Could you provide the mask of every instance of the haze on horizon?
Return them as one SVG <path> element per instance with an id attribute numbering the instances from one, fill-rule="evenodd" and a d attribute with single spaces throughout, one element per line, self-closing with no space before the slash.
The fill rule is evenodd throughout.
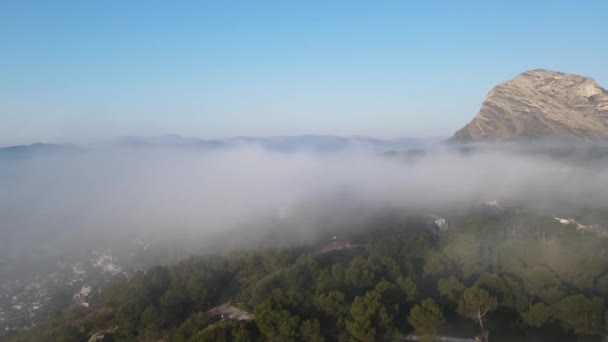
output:
<path id="1" fill-rule="evenodd" d="M 605 21 L 608 5 L 605 1 L 510 2 L 489 7 L 478 1 L 413 3 L 400 1 L 374 2 L 184 2 L 180 4 L 112 1 L 96 2 L 71 1 L 27 3 L 16 0 L 0 3 L 0 146 L 38 142 L 88 142 L 128 135 L 161 135 L 170 133 L 207 138 L 249 135 L 312 134 L 361 135 L 381 137 L 417 136 L 449 136 L 472 118 L 490 87 L 528 69 L 545 68 L 592 77 L 601 85 L 608 86 L 608 47 L 601 43 L 608 34 Z"/>

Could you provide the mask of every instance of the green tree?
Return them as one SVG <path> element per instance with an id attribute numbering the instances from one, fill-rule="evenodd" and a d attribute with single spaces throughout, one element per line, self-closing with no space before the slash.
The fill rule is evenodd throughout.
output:
<path id="1" fill-rule="evenodd" d="M 481 288 L 489 292 L 492 296 L 496 297 L 500 306 L 506 307 L 522 311 L 528 305 L 520 285 L 515 280 L 508 276 L 502 277 L 494 274 L 484 273 L 479 278 L 475 284 Z"/>
<path id="2" fill-rule="evenodd" d="M 230 333 L 229 335 L 230 327 L 225 323 L 223 322 L 216 325 L 210 326 L 204 329 L 197 333 L 193 339 L 192 338 L 193 342 L 228 342 L 230 339 Z"/>
<path id="3" fill-rule="evenodd" d="M 424 299 L 421 304 L 417 304 L 411 309 L 407 319 L 410 325 L 414 328 L 417 333 L 424 335 L 436 335 L 439 328 L 445 321 L 441 310 L 437 304 L 431 299 Z"/>
<path id="4" fill-rule="evenodd" d="M 190 298 L 193 303 L 193 306 L 197 308 L 205 308 L 207 303 L 208 292 L 206 286 L 206 277 L 204 273 L 199 271 L 194 273 L 189 279 L 186 286 L 187 291 Z"/>
<path id="5" fill-rule="evenodd" d="M 485 290 L 477 286 L 472 286 L 464 291 L 462 298 L 459 303 L 458 312 L 465 317 L 478 321 L 481 328 L 483 328 L 483 320 L 487 313 L 491 312 L 498 306 L 496 297 L 492 296 Z"/>
<path id="6" fill-rule="evenodd" d="M 561 281 L 557 275 L 546 266 L 532 266 L 525 269 L 523 274 L 524 280 L 524 289 L 527 294 L 532 297 L 537 297 L 547 303 L 551 304 L 560 299 L 563 295 L 560 289 Z"/>
<path id="7" fill-rule="evenodd" d="M 174 326 L 179 324 L 187 317 L 191 303 L 186 290 L 180 287 L 170 287 L 162 297 L 159 307 L 160 307 L 160 316 L 162 324 L 166 326 Z"/>
<path id="8" fill-rule="evenodd" d="M 599 297 L 586 298 L 580 294 L 576 294 L 562 299 L 553 305 L 553 309 L 555 317 L 561 323 L 563 327 L 579 335 L 592 335 L 601 333 L 603 328 L 602 316 L 604 311 L 603 300 Z"/>
<path id="9" fill-rule="evenodd" d="M 242 322 L 232 329 L 231 335 L 232 341 L 237 342 L 248 342 L 254 340 L 254 337 L 249 326 L 250 328 L 252 323 L 244 323 Z"/>
<path id="10" fill-rule="evenodd" d="M 447 258 L 455 263 L 463 273 L 464 277 L 468 277 L 476 273 L 479 273 L 482 269 L 480 262 L 482 258 L 481 253 L 480 243 L 476 236 L 472 234 L 462 232 L 449 236 L 449 240 L 444 250 L 444 252 Z"/>
<path id="11" fill-rule="evenodd" d="M 170 341 L 186 341 L 196 334 L 197 332 L 218 321 L 220 317 L 213 315 L 209 315 L 200 311 L 189 316 L 179 327 L 172 335 Z"/>
<path id="12" fill-rule="evenodd" d="M 550 307 L 543 303 L 539 302 L 532 305 L 531 302 L 527 310 L 520 313 L 523 320 L 528 323 L 529 327 L 540 327 L 544 325 L 548 320 L 550 320 L 552 315 Z"/>
<path id="13" fill-rule="evenodd" d="M 140 317 L 140 329 L 151 330 L 157 330 L 160 323 L 160 319 L 158 311 L 153 305 L 149 305 L 142 313 Z"/>
<path id="14" fill-rule="evenodd" d="M 381 296 L 376 290 L 370 290 L 365 295 L 356 297 L 350 309 L 350 313 L 349 317 L 346 321 L 346 328 L 349 334 L 355 339 L 361 341 L 373 341 L 377 339 L 381 339 L 389 334 L 392 330 L 392 319 L 385 308 L 382 305 Z"/>
<path id="15" fill-rule="evenodd" d="M 311 319 L 303 321 L 300 330 L 300 336 L 303 341 L 312 342 L 323 342 L 324 339 L 321 334 L 319 321 L 316 319 Z"/>
<path id="16" fill-rule="evenodd" d="M 596 285 L 595 286 L 597 291 L 605 296 L 608 296 L 608 274 L 605 274 L 596 281 Z"/>
<path id="17" fill-rule="evenodd" d="M 147 295 L 150 301 L 158 305 L 161 297 L 169 287 L 171 281 L 169 269 L 165 267 L 161 266 L 155 266 L 148 270 L 144 276 L 143 285 Z"/>
<path id="18" fill-rule="evenodd" d="M 332 291 L 327 294 L 323 293 L 316 296 L 314 301 L 317 308 L 323 313 L 328 316 L 337 317 L 335 318 L 342 316 L 345 312 L 345 299 L 344 294 L 339 291 Z"/>
<path id="19" fill-rule="evenodd" d="M 352 289 L 356 291 L 365 289 L 370 288 L 376 283 L 376 275 L 374 274 L 374 270 L 369 267 L 369 264 L 365 258 L 359 256 L 353 259 L 349 264 L 345 271 L 344 276 L 344 281 L 347 286 Z"/>
<path id="20" fill-rule="evenodd" d="M 425 277 L 439 276 L 447 273 L 450 271 L 448 262 L 445 256 L 440 252 L 431 251 L 425 259 L 425 263 L 423 269 L 423 273 Z"/>
<path id="21" fill-rule="evenodd" d="M 440 295 L 446 299 L 450 303 L 457 304 L 459 299 L 461 296 L 465 288 L 464 284 L 454 276 L 450 276 L 449 278 L 443 279 L 438 280 L 437 284 L 437 288 Z"/>
<path id="22" fill-rule="evenodd" d="M 415 301 L 418 294 L 417 291 L 417 287 L 413 280 L 410 278 L 398 277 L 396 281 L 397 284 L 400 290 L 402 291 L 405 298 L 407 302 L 411 302 L 410 303 Z"/>
<path id="23" fill-rule="evenodd" d="M 267 301 L 266 303 L 256 306 L 254 310 L 256 324 L 260 332 L 266 336 L 271 341 L 294 341 L 298 336 L 298 328 L 300 319 L 296 316 L 291 315 L 289 311 L 274 307 L 270 301 Z"/>

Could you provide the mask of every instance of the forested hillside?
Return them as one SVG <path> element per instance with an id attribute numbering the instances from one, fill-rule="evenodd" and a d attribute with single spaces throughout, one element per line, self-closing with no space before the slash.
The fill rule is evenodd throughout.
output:
<path id="1" fill-rule="evenodd" d="M 20 336 L 13 337 L 15 341 L 256 341 L 349 341 L 404 340 L 411 334 L 431 341 L 436 335 L 472 338 L 486 331 L 491 338 L 522 339 L 529 336 L 545 340 L 571 340 L 576 336 L 601 336 L 608 332 L 608 252 L 608 239 L 594 232 L 577 229 L 577 225 L 560 222 L 553 217 L 514 209 L 507 210 L 487 205 L 472 210 L 465 215 L 445 215 L 450 226 L 439 228 L 433 215 L 386 214 L 361 235 L 331 237 L 314 245 L 285 248 L 253 248 L 224 255 L 195 256 L 170 267 L 156 266 L 129 279 L 116 279 L 91 308 L 74 308 L 54 314 L 45 325 Z M 212 308 L 228 302 L 245 315 L 237 320 Z M 605 213 L 596 213 L 595 217 L 604 218 Z"/>

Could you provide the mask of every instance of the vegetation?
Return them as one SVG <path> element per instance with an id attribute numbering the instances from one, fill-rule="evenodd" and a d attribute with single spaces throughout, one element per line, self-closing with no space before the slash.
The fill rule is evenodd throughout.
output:
<path id="1" fill-rule="evenodd" d="M 416 305 L 411 309 L 408 317 L 408 321 L 415 331 L 423 336 L 435 336 L 439 328 L 444 322 L 443 314 L 440 307 L 431 299 L 424 299 L 421 303 Z"/>
<path id="2" fill-rule="evenodd" d="M 170 267 L 158 266 L 136 274 L 130 279 L 116 279 L 92 308 L 75 308 L 51 317 L 45 325 L 14 339 L 18 341 L 84 341 L 95 335 L 104 335 L 104 341 L 253 341 L 369 341 L 391 339 L 413 334 L 426 338 L 441 335 L 442 326 L 468 324 L 479 332 L 519 337 L 534 332 L 541 334 L 546 330 L 562 329 L 562 334 L 583 335 L 600 335 L 607 332 L 608 315 L 604 298 L 608 297 L 608 239 L 578 232 L 574 226 L 560 224 L 552 218 L 518 211 L 481 208 L 466 215 L 450 217 L 450 229 L 440 233 L 431 219 L 387 214 L 367 231 L 357 247 L 318 253 L 322 244 L 297 248 L 262 248 L 236 252 L 223 256 L 193 257 Z M 240 309 L 254 315 L 253 321 L 238 321 L 220 317 L 209 309 L 229 301 Z"/>

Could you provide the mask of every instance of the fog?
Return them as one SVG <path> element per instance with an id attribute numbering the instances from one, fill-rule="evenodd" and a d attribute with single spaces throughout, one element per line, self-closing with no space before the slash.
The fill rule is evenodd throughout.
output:
<path id="1" fill-rule="evenodd" d="M 508 149 L 481 149 L 471 154 L 452 149 L 436 148 L 411 158 L 351 150 L 333 154 L 271 152 L 257 148 L 241 147 L 227 150 L 205 151 L 170 149 L 125 149 L 117 148 L 95 149 L 57 155 L 38 155 L 30 158 L 0 160 L 0 215 L 5 243 L 18 236 L 39 237 L 68 232 L 75 237 L 96 239 L 100 236 L 134 236 L 152 239 L 213 236 L 236 228 L 249 230 L 247 236 L 255 236 L 255 229 L 268 228 L 267 222 L 305 241 L 330 228 L 329 222 L 355 223 L 361 215 L 385 208 L 422 211 L 428 213 L 454 208 L 465 208 L 489 201 L 549 209 L 576 207 L 604 207 L 608 199 L 608 177 L 603 162 L 575 163 L 572 158 L 560 159 Z"/>

